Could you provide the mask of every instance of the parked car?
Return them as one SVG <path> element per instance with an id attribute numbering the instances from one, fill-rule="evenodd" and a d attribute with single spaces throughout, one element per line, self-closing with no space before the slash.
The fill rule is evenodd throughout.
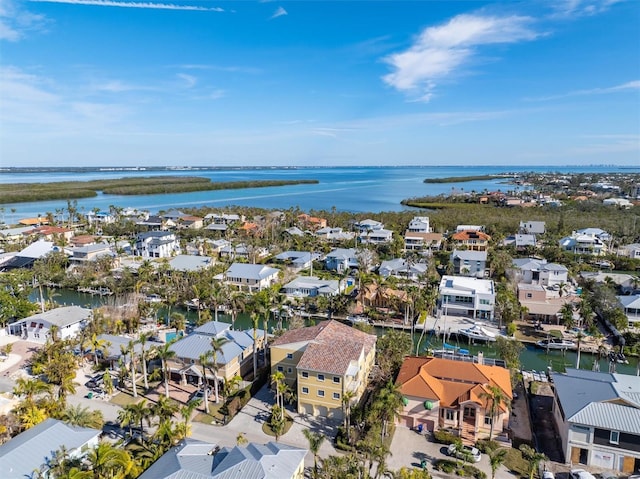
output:
<path id="1" fill-rule="evenodd" d="M 570 477 L 573 479 L 596 479 L 594 475 L 583 469 L 572 469 L 570 472 Z"/>
<path id="2" fill-rule="evenodd" d="M 479 462 L 481 459 L 481 453 L 477 448 L 463 445 L 461 449 L 457 448 L 456 444 L 450 444 L 447 450 L 447 454 L 462 459 L 469 458 L 473 462 Z"/>
<path id="3" fill-rule="evenodd" d="M 192 394 L 191 399 L 192 400 L 200 399 L 204 399 L 204 388 L 201 388 Z M 210 400 L 211 399 L 214 393 L 213 388 L 209 387 L 207 390 L 207 396 Z"/>
<path id="4" fill-rule="evenodd" d="M 103 384 L 104 378 L 103 380 L 104 373 L 99 373 L 88 380 L 85 384 L 86 387 L 91 389 L 94 388 L 101 386 Z"/>

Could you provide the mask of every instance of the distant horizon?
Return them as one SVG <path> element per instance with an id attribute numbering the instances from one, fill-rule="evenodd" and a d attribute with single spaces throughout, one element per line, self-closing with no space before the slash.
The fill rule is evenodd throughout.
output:
<path id="1" fill-rule="evenodd" d="M 1 166 L 59 166 L 94 165 L 131 166 L 253 166 L 390 166 L 484 165 L 509 166 L 607 164 L 625 166 L 640 165 L 640 6 L 636 0 L 564 0 L 528 2 L 441 0 L 309 1 L 153 0 L 1 0 L 0 17 L 0 134 Z"/>

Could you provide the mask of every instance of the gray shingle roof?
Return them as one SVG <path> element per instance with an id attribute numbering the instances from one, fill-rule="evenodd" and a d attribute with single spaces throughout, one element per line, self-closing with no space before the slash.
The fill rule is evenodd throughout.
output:
<path id="1" fill-rule="evenodd" d="M 4 479 L 9 479 L 30 477 L 35 469 L 39 468 L 53 458 L 54 454 L 63 444 L 69 452 L 77 449 L 100 435 L 101 431 L 96 429 L 73 427 L 68 425 L 61 421 L 50 418 L 20 434 L 1 446 L 0 447 L 0 476 Z"/>

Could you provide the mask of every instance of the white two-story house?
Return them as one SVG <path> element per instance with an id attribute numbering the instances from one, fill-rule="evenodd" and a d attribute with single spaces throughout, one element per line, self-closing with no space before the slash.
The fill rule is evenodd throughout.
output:
<path id="1" fill-rule="evenodd" d="M 481 319 L 492 320 L 494 316 L 495 299 L 496 295 L 494 284 L 492 280 L 473 278 L 475 277 L 452 276 L 446 275 L 442 277 L 439 289 L 439 307 L 443 314 L 448 315 L 464 316 L 475 319 Z"/>
<path id="2" fill-rule="evenodd" d="M 167 231 L 150 231 L 137 234 L 134 253 L 138 256 L 148 258 L 162 258 L 171 257 L 180 253 L 180 244 L 175 234 Z"/>

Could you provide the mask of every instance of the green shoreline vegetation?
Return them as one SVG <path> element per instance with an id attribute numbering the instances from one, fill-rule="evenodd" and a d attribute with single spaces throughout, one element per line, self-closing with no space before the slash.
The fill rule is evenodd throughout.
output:
<path id="1" fill-rule="evenodd" d="M 458 183 L 476 181 L 486 181 L 500 179 L 507 179 L 513 177 L 510 175 L 477 175 L 473 176 L 460 176 L 454 177 L 432 178 L 428 178 L 423 181 L 425 183 L 431 184 L 454 183 Z"/>
<path id="2" fill-rule="evenodd" d="M 0 185 L 0 204 L 43 201 L 51 200 L 88 198 L 97 196 L 100 190 L 103 194 L 124 195 L 140 195 L 163 194 L 219 190 L 271 187 L 304 184 L 316 184 L 319 180 L 268 180 L 221 182 L 212 182 L 207 178 L 193 177 L 157 176 L 159 177 L 125 178 L 110 180 L 75 181 L 44 183 L 24 183 Z"/>

